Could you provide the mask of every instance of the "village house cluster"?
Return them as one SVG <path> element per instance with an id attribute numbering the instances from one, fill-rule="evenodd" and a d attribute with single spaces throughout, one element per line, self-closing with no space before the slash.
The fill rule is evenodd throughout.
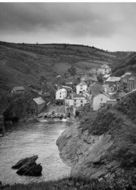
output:
<path id="1" fill-rule="evenodd" d="M 136 88 L 136 77 L 133 73 L 129 72 L 124 73 L 122 76 L 116 77 L 118 76 L 113 76 L 112 73 L 111 69 L 109 65 L 104 64 L 99 68 L 94 68 L 90 70 L 86 73 L 83 73 L 80 77 L 80 82 L 74 86 L 72 81 L 65 82 L 65 85 L 57 85 L 57 88 L 55 94 L 55 101 L 57 105 L 63 105 L 66 114 L 76 116 L 77 112 L 86 105 L 88 105 L 92 111 L 97 111 L 103 107 L 104 106 L 111 106 L 115 104 L 121 98 L 125 96 L 129 93 L 134 91 Z M 34 92 L 33 93 L 37 94 L 33 99 L 33 103 L 37 114 L 41 113 L 43 110 L 50 102 L 47 103 L 47 102 L 43 96 L 42 92 L 33 88 L 30 89 Z M 21 94 L 25 94 L 26 88 L 22 86 L 15 86 L 11 91 L 11 95 Z M 47 96 L 48 92 L 48 90 L 44 95 L 46 94 Z"/>
<path id="2" fill-rule="evenodd" d="M 56 91 L 56 104 L 63 104 L 65 107 L 65 112 L 71 114 L 76 115 L 76 113 L 79 109 L 87 104 L 89 105 L 92 110 L 93 111 L 97 111 L 104 106 L 108 106 L 107 105 L 111 106 L 115 104 L 122 97 L 126 95 L 130 92 L 136 89 L 136 76 L 130 72 L 127 72 L 123 75 L 119 77 L 111 75 L 113 74 L 109 65 L 103 64 L 100 68 L 94 69 L 91 70 L 89 74 L 86 74 L 80 77 L 80 83 L 75 86 L 75 91 L 72 87 L 66 86 L 60 86 Z"/>

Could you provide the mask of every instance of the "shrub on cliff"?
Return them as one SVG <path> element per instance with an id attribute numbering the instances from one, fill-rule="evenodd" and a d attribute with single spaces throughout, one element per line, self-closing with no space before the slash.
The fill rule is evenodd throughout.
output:
<path id="1" fill-rule="evenodd" d="M 135 123 L 136 123 L 136 113 L 135 115 L 136 111 L 136 92 L 133 93 L 121 99 L 115 107 L 115 109 L 116 109 L 122 113 L 124 114 Z"/>
<path id="2" fill-rule="evenodd" d="M 128 120 L 129 120 L 134 123 L 136 123 L 136 92 L 135 92 L 121 99 L 114 107 L 110 108 L 105 108 L 99 111 L 100 112 L 95 112 L 89 111 L 88 113 L 82 114 L 83 116 L 81 121 L 80 128 L 83 130 L 81 131 L 87 130 L 93 135 L 100 135 L 105 133 L 109 131 L 110 132 L 113 130 L 119 129 L 121 127 L 122 123 Z"/>
<path id="3" fill-rule="evenodd" d="M 113 113 L 109 112 L 108 108 L 104 109 L 100 112 L 92 112 L 92 111 L 88 113 L 86 113 L 86 115 L 82 118 L 81 123 L 79 128 L 81 128 L 82 132 L 86 130 L 88 130 L 89 134 L 96 135 L 101 135 L 109 131 L 110 133 L 113 129 L 114 131 L 115 125 L 118 129 L 121 124 L 121 118 L 117 117 L 118 116 Z"/>

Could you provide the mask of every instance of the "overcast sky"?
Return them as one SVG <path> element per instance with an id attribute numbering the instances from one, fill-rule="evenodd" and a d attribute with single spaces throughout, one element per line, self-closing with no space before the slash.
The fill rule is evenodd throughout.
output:
<path id="1" fill-rule="evenodd" d="M 69 43 L 89 45 L 92 46 L 113 51 L 118 50 L 136 50 L 136 3 L 0 3 L 0 40 L 3 41 L 17 42 L 36 43 Z"/>

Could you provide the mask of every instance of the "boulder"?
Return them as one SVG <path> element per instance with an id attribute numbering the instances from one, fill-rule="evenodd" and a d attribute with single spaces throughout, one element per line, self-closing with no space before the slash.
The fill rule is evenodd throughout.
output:
<path id="1" fill-rule="evenodd" d="M 35 156 L 25 158 L 20 160 L 21 161 L 19 161 L 13 166 L 11 167 L 14 169 L 18 169 L 16 173 L 19 175 L 34 176 L 41 176 L 42 174 L 42 167 L 41 165 L 36 163 L 36 161 L 38 158 L 38 156 L 37 155 L 33 155 Z"/>
<path id="2" fill-rule="evenodd" d="M 40 164 L 32 163 L 27 163 L 25 164 L 21 167 L 20 167 L 16 173 L 19 175 L 34 176 L 41 176 L 42 175 L 41 171 L 42 173 L 42 166 Z"/>
<path id="3" fill-rule="evenodd" d="M 18 161 L 13 167 L 12 165 L 12 169 L 18 169 L 24 165 L 24 164 L 29 163 L 36 163 L 34 162 L 38 159 L 38 155 L 33 155 L 35 156 L 25 158 L 20 160 L 21 161 Z"/>

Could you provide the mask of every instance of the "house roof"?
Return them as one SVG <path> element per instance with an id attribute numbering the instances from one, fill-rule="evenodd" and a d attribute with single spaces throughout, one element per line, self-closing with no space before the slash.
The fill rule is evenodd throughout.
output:
<path id="1" fill-rule="evenodd" d="M 23 90 L 24 92 L 25 88 L 22 86 L 17 86 L 13 88 L 14 91 L 18 91 Z"/>
<path id="2" fill-rule="evenodd" d="M 44 101 L 42 97 L 36 97 L 38 98 L 33 98 L 33 100 L 37 105 L 41 105 L 41 104 L 45 103 L 45 99 Z"/>
<path id="3" fill-rule="evenodd" d="M 132 75 L 132 73 L 131 72 L 127 72 L 120 77 L 123 78 L 123 77 Z"/>
<path id="4" fill-rule="evenodd" d="M 61 88 L 56 91 L 59 91 L 66 92 L 67 90 L 65 88 Z"/>
<path id="5" fill-rule="evenodd" d="M 62 77 L 61 76 L 61 75 L 57 75 L 56 78 Z"/>
<path id="6" fill-rule="evenodd" d="M 117 100 L 115 99 L 109 99 L 108 102 L 117 102 Z"/>
<path id="7" fill-rule="evenodd" d="M 128 79 L 131 80 L 135 80 L 135 78 L 136 77 L 132 76 Z"/>
<path id="8" fill-rule="evenodd" d="M 106 96 L 110 101 L 110 96 L 109 98 L 108 94 L 104 93 L 100 93 L 94 96 L 96 97 L 100 95 Z"/>
<path id="9" fill-rule="evenodd" d="M 79 82 L 81 83 L 77 84 L 77 86 L 82 85 L 86 85 L 87 87 L 87 84 L 83 81 L 84 82 Z"/>
<path id="10" fill-rule="evenodd" d="M 84 98 L 85 100 L 85 97 L 84 96 L 79 94 L 75 94 L 73 98 L 74 99 L 80 98 Z"/>
<path id="11" fill-rule="evenodd" d="M 110 76 L 110 74 L 105 74 L 103 77 L 106 79 L 108 79 Z"/>
<path id="12" fill-rule="evenodd" d="M 106 81 L 107 82 L 119 82 L 121 78 L 122 77 L 118 77 L 113 76 L 109 77 Z"/>
<path id="13" fill-rule="evenodd" d="M 72 86 L 73 82 L 72 81 L 68 81 L 68 82 L 65 83 L 67 84 L 71 84 Z"/>
<path id="14" fill-rule="evenodd" d="M 65 85 L 61 86 L 66 89 L 72 89 L 72 87 L 68 86 L 63 86 Z"/>
<path id="15" fill-rule="evenodd" d="M 100 67 L 102 68 L 106 68 L 110 69 L 110 66 L 106 64 L 104 64 Z"/>
<path id="16" fill-rule="evenodd" d="M 96 82 L 97 80 L 98 82 L 97 76 L 91 76 L 89 77 L 88 78 L 88 79 Z"/>

